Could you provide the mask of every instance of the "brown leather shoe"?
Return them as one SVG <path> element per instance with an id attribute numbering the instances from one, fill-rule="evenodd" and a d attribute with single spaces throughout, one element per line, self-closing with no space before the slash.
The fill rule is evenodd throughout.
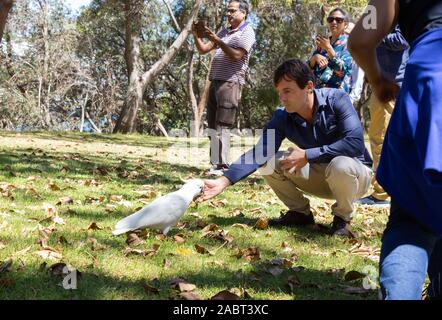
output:
<path id="1" fill-rule="evenodd" d="M 356 236 L 352 230 L 350 223 L 337 216 L 334 216 L 333 222 L 331 230 L 331 234 L 334 236 L 340 236 L 352 238 L 356 238 Z"/>
<path id="2" fill-rule="evenodd" d="M 313 215 L 310 211 L 309 215 L 306 215 L 303 213 L 291 210 L 289 210 L 283 215 L 279 218 L 277 219 L 273 219 L 269 220 L 269 226 L 296 226 L 294 225 L 301 226 L 311 225 L 315 224 Z"/>

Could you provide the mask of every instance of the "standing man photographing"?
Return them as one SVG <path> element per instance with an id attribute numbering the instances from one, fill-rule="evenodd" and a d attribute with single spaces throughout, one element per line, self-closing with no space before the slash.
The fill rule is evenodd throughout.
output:
<path id="1" fill-rule="evenodd" d="M 210 72 L 211 83 L 207 107 L 207 117 L 209 129 L 211 167 L 209 173 L 215 175 L 221 176 L 225 170 L 229 167 L 228 160 L 230 145 L 230 129 L 235 122 L 237 111 L 241 98 L 242 87 L 245 83 L 245 78 L 252 49 L 255 42 L 255 34 L 253 28 L 246 20 L 249 13 L 249 3 L 245 0 L 231 0 L 227 6 L 226 15 L 229 24 L 229 28 L 224 28 L 216 34 L 207 27 L 202 30 L 204 37 L 209 39 L 208 43 L 203 41 L 200 32 L 194 27 L 192 31 L 199 54 L 206 54 L 216 49 Z"/>

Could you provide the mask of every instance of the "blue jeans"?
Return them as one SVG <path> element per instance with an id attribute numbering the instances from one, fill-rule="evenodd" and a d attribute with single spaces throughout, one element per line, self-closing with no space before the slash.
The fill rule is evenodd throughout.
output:
<path id="1" fill-rule="evenodd" d="M 442 239 L 430 231 L 424 226 L 405 213 L 392 199 L 391 211 L 388 224 L 383 236 L 380 263 L 380 282 L 383 299 L 390 300 L 421 300 L 422 296 L 422 291 L 427 272 L 431 281 L 428 291 L 429 299 L 440 299 L 442 291 Z"/>

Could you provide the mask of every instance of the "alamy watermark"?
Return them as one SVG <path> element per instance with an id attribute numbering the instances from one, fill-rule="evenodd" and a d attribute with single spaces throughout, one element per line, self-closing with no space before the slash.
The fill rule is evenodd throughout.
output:
<path id="1" fill-rule="evenodd" d="M 74 268 L 70 268 L 67 266 L 65 266 L 62 272 L 64 276 L 62 283 L 62 287 L 66 290 L 76 290 L 77 288 L 77 280 L 78 274 L 76 269 Z"/>
<path id="2" fill-rule="evenodd" d="M 378 284 L 379 274 L 378 270 L 375 266 L 367 265 L 369 266 L 365 266 L 362 270 L 362 273 L 366 275 L 366 276 L 363 280 L 362 284 L 364 289 L 369 290 L 374 290 L 378 288 Z"/>
<path id="3" fill-rule="evenodd" d="M 272 174 L 276 165 L 275 150 L 276 152 L 276 129 L 256 130 L 246 129 L 241 130 L 235 129 L 224 129 L 219 131 L 212 129 L 205 129 L 202 135 L 194 138 L 190 138 L 194 135 L 192 130 L 188 136 L 184 130 L 172 130 L 169 138 L 176 141 L 166 149 L 166 161 L 171 164 L 185 164 L 188 166 L 204 166 L 210 162 L 214 162 L 222 157 L 233 158 L 238 157 L 237 163 L 248 165 L 258 164 L 261 168 L 261 174 L 265 175 Z M 240 151 L 240 153 L 232 156 L 229 154 L 225 155 L 221 155 L 222 145 L 225 150 L 230 150 L 233 143 L 235 147 L 235 152 Z M 194 127 L 191 122 L 190 128 Z"/>
<path id="4" fill-rule="evenodd" d="M 376 30 L 377 28 L 377 9 L 376 7 L 372 5 L 368 5 L 365 10 L 362 20 L 362 25 L 365 30 Z"/>

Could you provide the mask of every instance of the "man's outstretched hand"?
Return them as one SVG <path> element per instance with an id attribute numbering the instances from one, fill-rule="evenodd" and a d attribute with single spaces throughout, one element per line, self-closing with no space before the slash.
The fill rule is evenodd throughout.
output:
<path id="1" fill-rule="evenodd" d="M 215 197 L 224 191 L 227 187 L 231 185 L 231 184 L 230 180 L 225 177 L 221 177 L 215 180 L 204 180 L 204 185 L 205 183 L 203 196 L 201 198 L 202 201 L 205 201 Z"/>

